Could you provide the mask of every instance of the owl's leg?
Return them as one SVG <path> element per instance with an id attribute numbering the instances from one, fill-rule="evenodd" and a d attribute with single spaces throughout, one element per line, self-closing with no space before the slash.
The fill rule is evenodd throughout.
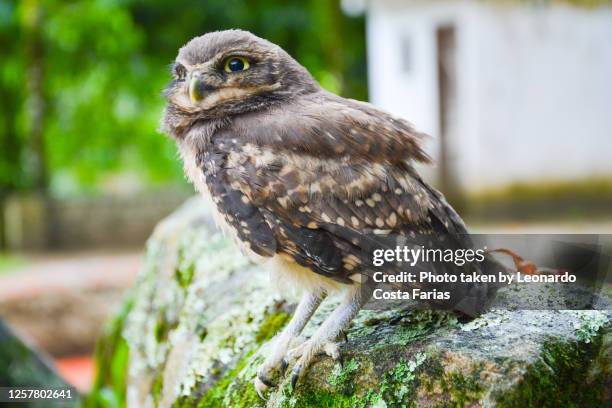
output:
<path id="1" fill-rule="evenodd" d="M 290 350 L 286 358 L 286 361 L 297 360 L 292 370 L 291 385 L 294 387 L 299 378 L 303 375 L 316 355 L 323 352 L 336 360 L 340 359 L 339 351 L 335 341 L 348 327 L 352 319 L 356 316 L 363 305 L 367 302 L 368 297 L 361 295 L 371 291 L 367 291 L 362 292 L 359 285 L 353 285 L 347 291 L 339 305 L 321 325 L 312 337 L 294 349 Z"/>
<path id="2" fill-rule="evenodd" d="M 257 376 L 254 381 L 255 387 L 259 395 L 269 387 L 274 386 L 272 379 L 275 372 L 281 368 L 283 358 L 286 354 L 289 348 L 297 346 L 301 341 L 299 336 L 301 332 L 326 295 L 322 290 L 312 292 L 308 292 L 303 294 L 292 318 L 288 325 L 274 338 L 271 348 L 271 352 L 258 371 Z"/>

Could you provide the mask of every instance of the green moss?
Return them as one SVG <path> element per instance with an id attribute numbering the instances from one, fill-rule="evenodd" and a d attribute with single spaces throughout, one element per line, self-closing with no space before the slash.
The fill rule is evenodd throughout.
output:
<path id="1" fill-rule="evenodd" d="M 191 263 L 185 267 L 175 269 L 175 276 L 178 283 L 180 287 L 185 288 L 189 287 L 193 279 L 194 274 L 195 270 L 195 264 Z"/>
<path id="2" fill-rule="evenodd" d="M 253 384 L 249 380 L 249 382 L 240 383 L 240 387 L 238 387 L 232 392 L 226 395 L 223 406 L 226 407 L 247 408 L 251 408 L 264 405 L 263 400 L 258 396 L 256 392 Z"/>
<path id="3" fill-rule="evenodd" d="M 348 408 L 363 407 L 367 406 L 367 402 L 360 402 L 359 398 L 354 396 L 348 397 L 341 394 L 317 391 L 318 392 L 312 391 L 311 392 L 299 394 L 299 398 L 290 399 L 286 404 L 282 404 L 281 407 L 302 408 L 320 407 L 327 408 Z"/>
<path id="4" fill-rule="evenodd" d="M 158 311 L 157 318 L 154 328 L 154 333 L 157 343 L 162 343 L 166 341 L 171 330 L 173 330 L 178 325 L 178 321 L 169 321 L 167 317 L 166 310 L 163 308 Z"/>
<path id="5" fill-rule="evenodd" d="M 444 376 L 443 382 L 447 385 L 447 389 L 450 395 L 450 399 L 454 406 L 461 407 L 468 406 L 472 403 L 479 401 L 482 396 L 483 390 L 478 378 L 480 370 L 474 370 L 472 376 L 466 376 L 459 372 L 453 372 Z"/>
<path id="6" fill-rule="evenodd" d="M 310 408 L 314 407 L 335 408 L 361 408 L 370 407 L 376 401 L 380 399 L 379 395 L 370 390 L 359 393 L 355 393 L 348 395 L 341 393 L 333 392 L 313 386 L 308 383 L 303 383 L 299 385 L 295 392 L 291 391 L 287 383 L 281 391 L 281 396 L 277 398 L 279 402 L 278 406 L 282 408 Z"/>
<path id="7" fill-rule="evenodd" d="M 395 332 L 393 338 L 393 343 L 401 345 L 406 345 L 415 340 L 431 333 L 435 330 L 443 327 L 452 328 L 457 326 L 457 318 L 453 313 L 431 310 L 420 310 L 418 311 L 413 311 L 404 318 L 403 323 Z"/>
<path id="8" fill-rule="evenodd" d="M 436 402 L 436 407 L 467 407 L 475 405 L 480 407 L 484 391 L 483 385 L 480 380 L 480 376 L 484 369 L 483 364 L 475 364 L 467 370 L 467 374 L 457 370 L 447 371 L 449 367 L 443 365 L 440 355 L 431 355 L 419 368 L 415 381 L 414 391 L 420 398 L 430 402 Z M 418 402 L 413 400 L 412 405 Z"/>
<path id="9" fill-rule="evenodd" d="M 343 395 L 350 396 L 354 394 L 356 385 L 355 378 L 361 365 L 357 359 L 352 359 L 342 365 L 337 363 L 327 378 L 327 382 L 335 388 L 336 392 Z"/>
<path id="10" fill-rule="evenodd" d="M 412 407 L 416 406 L 417 375 L 426 359 L 425 353 L 417 353 L 411 361 L 400 360 L 391 370 L 384 374 L 376 389 L 359 388 L 355 385 L 361 383 L 356 377 L 359 372 L 360 364 L 356 359 L 351 360 L 341 369 L 335 367 L 327 381 L 337 389 L 340 387 L 340 392 L 332 392 L 326 389 L 306 383 L 296 389 L 297 393 L 290 398 L 282 398 L 281 407 L 301 408 L 312 407 L 343 408 L 362 408 L 375 406 L 402 407 Z M 352 387 L 345 388 L 348 383 Z"/>
<path id="11" fill-rule="evenodd" d="M 258 332 L 256 335 L 255 340 L 260 344 L 270 339 L 290 320 L 291 316 L 283 311 L 274 313 L 266 317 L 266 318 L 260 327 Z"/>
<path id="12" fill-rule="evenodd" d="M 359 362 L 355 359 L 351 359 L 351 360 L 342 365 L 338 364 L 333 369 L 328 378 L 328 382 L 332 385 L 338 387 L 346 385 L 353 378 L 360 366 Z"/>
<path id="13" fill-rule="evenodd" d="M 416 406 L 415 394 L 417 374 L 426 357 L 423 353 L 417 353 L 413 359 L 407 362 L 402 360 L 393 367 L 389 372 L 385 373 L 377 389 L 358 389 L 355 385 L 359 383 L 355 377 L 359 371 L 360 365 L 358 361 L 354 359 L 345 364 L 343 368 L 334 368 L 328 379 L 329 383 L 338 389 L 340 386 L 340 392 L 332 392 L 306 383 L 299 387 L 293 398 L 282 398 L 281 407 L 304 408 L 309 407 L 352 408 L 357 407 L 362 408 L 374 406 L 377 402 L 380 406 L 401 407 Z M 351 384 L 349 388 L 344 386 Z"/>
<path id="14" fill-rule="evenodd" d="M 238 408 L 255 406 L 261 402 L 261 400 L 250 383 L 240 384 L 233 390 L 229 390 L 235 381 L 239 381 L 238 377 L 248 364 L 253 353 L 251 350 L 241 358 L 231 370 L 229 370 L 209 389 L 205 393 L 197 404 L 197 408 L 207 408 L 224 407 L 229 406 Z"/>
<path id="15" fill-rule="evenodd" d="M 205 393 L 197 404 L 198 408 L 229 407 L 241 408 L 261 406 L 266 405 L 256 393 L 252 381 L 251 369 L 261 363 L 256 359 L 252 359 L 252 351 L 239 360 L 234 368 L 228 371 Z M 364 408 L 380 397 L 371 391 L 367 391 L 362 395 L 358 395 L 351 392 L 347 394 L 340 392 L 332 392 L 307 382 L 300 383 L 294 392 L 289 387 L 289 382 L 285 381 L 281 388 L 277 397 L 279 407 L 303 408 L 310 407 L 351 408 L 357 407 Z M 352 380 L 358 371 L 359 365 L 357 361 L 351 360 L 345 366 L 343 370 L 337 372 L 332 382 L 338 385 L 344 385 Z M 185 406 L 186 400 L 175 403 L 176 408 Z M 197 405 L 192 400 L 192 407 Z"/>
<path id="16" fill-rule="evenodd" d="M 182 396 L 175 400 L 171 407 L 172 408 L 191 408 L 196 406 L 197 404 L 197 400 L 195 397 L 191 396 Z"/>
<path id="17" fill-rule="evenodd" d="M 107 327 L 97 343 L 94 358 L 96 366 L 94 383 L 82 406 L 87 408 L 92 407 L 116 407 L 125 406 L 126 396 L 126 383 L 129 354 L 129 347 L 122 335 L 125 320 L 133 305 L 133 298 L 130 296 L 117 316 Z"/>
<path id="18" fill-rule="evenodd" d="M 426 359 L 425 353 L 417 353 L 412 360 L 408 361 L 400 360 L 391 371 L 385 374 L 380 385 L 380 395 L 385 402 L 394 406 L 414 406 L 416 402 L 413 397 L 415 396 L 417 372 L 419 368 Z"/>
<path id="19" fill-rule="evenodd" d="M 163 370 L 161 370 L 161 372 L 157 374 L 152 386 L 152 394 L 154 399 L 154 403 L 156 407 L 157 406 L 159 402 L 159 398 L 163 389 Z"/>
<path id="20" fill-rule="evenodd" d="M 592 362 L 601 350 L 602 344 L 602 336 L 598 336 L 587 343 L 581 343 L 549 342 L 544 344 L 541 358 L 531 366 L 517 387 L 511 392 L 498 394 L 497 399 L 499 407 L 540 407 L 544 408 L 563 407 L 598 407 L 603 406 L 606 395 L 606 382 L 611 373 L 608 367 L 593 378 L 587 381 L 586 376 Z"/>
<path id="21" fill-rule="evenodd" d="M 202 342 L 206 339 L 206 338 L 208 335 L 208 331 L 207 327 L 202 324 L 201 324 L 196 328 L 196 332 L 201 343 Z"/>

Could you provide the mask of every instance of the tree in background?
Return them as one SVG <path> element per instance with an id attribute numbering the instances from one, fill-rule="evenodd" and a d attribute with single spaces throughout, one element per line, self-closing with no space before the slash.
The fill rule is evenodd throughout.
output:
<path id="1" fill-rule="evenodd" d="M 131 173 L 144 184 L 183 180 L 172 142 L 156 131 L 162 107 L 160 92 L 169 78 L 167 67 L 174 58 L 179 47 L 193 37 L 209 31 L 233 28 L 249 30 L 280 45 L 307 67 L 324 87 L 343 95 L 362 99 L 366 98 L 366 78 L 364 21 L 343 16 L 338 2 L 265 0 L 257 1 L 233 0 L 208 1 L 184 0 L 171 1 L 117 0 L 8 0 L 0 3 L 0 194 L 5 195 L 18 190 L 40 190 L 56 195 L 79 193 L 97 189 L 105 180 L 117 174 Z"/>

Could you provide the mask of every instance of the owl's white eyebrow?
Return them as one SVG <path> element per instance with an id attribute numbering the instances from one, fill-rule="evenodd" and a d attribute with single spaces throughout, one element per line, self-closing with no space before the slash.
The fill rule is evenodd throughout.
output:
<path id="1" fill-rule="evenodd" d="M 237 48 L 237 49 L 224 50 L 216 55 L 219 56 L 224 56 L 239 55 L 237 56 L 249 55 L 252 53 L 251 52 L 241 48 Z"/>
<path id="2" fill-rule="evenodd" d="M 210 61 L 222 61 L 228 58 L 236 56 L 239 57 L 247 57 L 251 60 L 255 62 L 258 60 L 256 56 L 254 56 L 252 52 L 242 49 L 236 49 L 232 50 L 225 50 L 215 55 Z"/>

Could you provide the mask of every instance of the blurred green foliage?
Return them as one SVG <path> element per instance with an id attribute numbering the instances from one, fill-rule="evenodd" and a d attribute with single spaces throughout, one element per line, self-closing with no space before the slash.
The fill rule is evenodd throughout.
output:
<path id="1" fill-rule="evenodd" d="M 167 1 L 155 0 L 1 0 L 0 5 L 0 189 L 0 194 L 16 190 L 51 187 L 51 192 L 94 190 L 106 178 L 123 173 L 135 174 L 146 183 L 182 180 L 182 173 L 172 142 L 156 131 L 163 104 L 159 93 L 169 78 L 168 67 L 180 47 L 191 38 L 209 31 L 231 28 L 243 28 L 279 44 L 309 69 L 325 88 L 347 96 L 366 100 L 365 30 L 363 18 L 350 18 L 342 14 L 338 1 L 236 0 L 206 1 L 184 0 Z M 37 97 L 45 103 L 40 118 L 32 110 Z M 33 81 L 37 68 L 42 70 L 42 84 L 38 89 Z M 35 144 L 37 124 L 42 127 L 41 146 Z M 37 157 L 44 168 L 35 165 Z"/>
<path id="2" fill-rule="evenodd" d="M 126 406 L 126 387 L 128 370 L 129 350 L 128 345 L 122 334 L 125 321 L 133 305 L 132 295 L 128 295 L 128 299 L 114 318 L 107 326 L 98 340 L 94 354 L 94 359 L 96 364 L 94 384 L 80 406 L 84 408 L 120 408 Z"/>
<path id="3" fill-rule="evenodd" d="M 11 273 L 17 269 L 27 265 L 27 261 L 24 257 L 17 255 L 9 254 L 4 252 L 0 252 L 0 275 L 7 273 Z"/>

